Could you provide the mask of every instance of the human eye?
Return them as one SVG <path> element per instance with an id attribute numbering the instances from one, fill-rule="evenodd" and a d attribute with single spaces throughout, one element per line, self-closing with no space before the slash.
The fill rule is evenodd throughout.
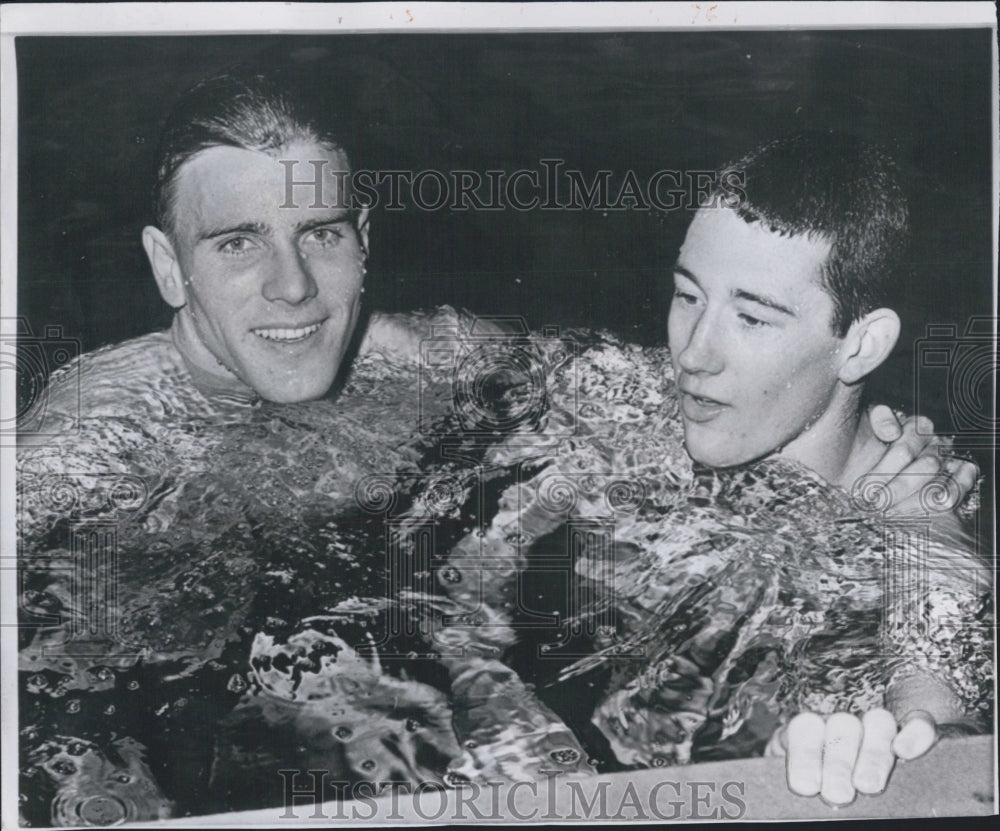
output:
<path id="1" fill-rule="evenodd" d="M 766 321 L 762 320 L 745 313 L 739 313 L 738 317 L 747 328 L 754 329 L 762 328 L 771 325 Z"/>
<path id="2" fill-rule="evenodd" d="M 675 275 L 674 282 L 673 298 L 678 300 L 687 305 L 695 305 L 698 301 L 698 295 L 687 285 L 684 277 L 679 275 Z"/>
<path id="3" fill-rule="evenodd" d="M 310 230 L 305 236 L 304 240 L 305 244 L 321 248 L 330 248 L 337 245 L 344 235 L 342 229 L 336 226 L 322 226 Z"/>
<path id="4" fill-rule="evenodd" d="M 234 236 L 223 241 L 218 245 L 218 250 L 225 255 L 237 257 L 246 255 L 257 247 L 253 239 L 247 236 Z"/>

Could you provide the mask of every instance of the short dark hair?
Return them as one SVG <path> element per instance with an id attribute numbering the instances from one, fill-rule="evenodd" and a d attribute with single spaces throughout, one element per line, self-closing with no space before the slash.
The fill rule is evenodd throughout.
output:
<path id="1" fill-rule="evenodd" d="M 340 115 L 315 97 L 310 87 L 294 74 L 280 70 L 264 71 L 236 68 L 201 80 L 181 95 L 167 119 L 158 147 L 152 195 L 154 219 L 159 228 L 170 234 L 175 230 L 174 204 L 176 179 L 182 166 L 198 152 L 212 147 L 225 146 L 268 152 L 276 152 L 297 141 L 313 143 L 347 155 L 344 138 L 349 131 Z"/>
<path id="2" fill-rule="evenodd" d="M 719 170 L 717 193 L 748 223 L 758 222 L 779 234 L 814 236 L 828 241 L 832 247 L 820 279 L 835 303 L 833 329 L 842 337 L 854 321 L 876 308 L 891 304 L 897 298 L 909 239 L 909 211 L 899 172 L 892 158 L 882 148 L 840 131 L 799 133 L 768 142 Z"/>

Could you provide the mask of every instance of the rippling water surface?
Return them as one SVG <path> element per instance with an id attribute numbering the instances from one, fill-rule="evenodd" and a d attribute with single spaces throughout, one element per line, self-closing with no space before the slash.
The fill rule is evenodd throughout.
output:
<path id="1" fill-rule="evenodd" d="M 429 375 L 414 364 L 365 356 L 335 400 L 288 406 L 233 404 L 213 413 L 189 413 L 180 400 L 156 424 L 104 417 L 82 425 L 72 466 L 55 468 L 44 450 L 21 454 L 20 502 L 25 613 L 43 624 L 23 631 L 21 657 L 22 815 L 29 824 L 96 824 L 281 804 L 283 769 L 330 771 L 329 797 L 350 796 L 357 783 L 399 781 L 453 784 L 464 777 L 527 776 L 554 764 L 569 774 L 757 754 L 780 720 L 800 708 L 870 707 L 895 674 L 927 669 L 948 678 L 972 716 L 985 719 L 992 698 L 984 581 L 970 560 L 929 546 L 925 560 L 933 588 L 894 612 L 884 593 L 893 555 L 885 530 L 849 500 L 789 464 L 772 462 L 722 474 L 692 469 L 682 449 L 667 353 L 588 334 L 576 340 L 544 340 L 505 359 L 494 350 L 470 362 L 484 383 L 456 385 L 449 370 Z M 115 560 L 96 558 L 75 578 L 74 539 L 111 533 Z M 464 651 L 494 664 L 460 695 L 450 685 Z M 529 683 L 522 695 L 501 658 Z M 122 436 L 138 437 L 128 458 L 121 458 Z M 554 712 L 575 730 L 576 738 L 561 734 Z M 114 609 L 108 624 L 93 609 Z"/>

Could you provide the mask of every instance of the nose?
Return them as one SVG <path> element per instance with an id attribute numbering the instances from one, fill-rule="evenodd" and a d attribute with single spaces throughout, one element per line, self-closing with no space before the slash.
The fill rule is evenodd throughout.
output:
<path id="1" fill-rule="evenodd" d="M 682 339 L 681 348 L 677 356 L 678 363 L 682 370 L 690 375 L 709 374 L 718 374 L 723 368 L 724 362 L 722 353 L 718 328 L 713 325 L 711 318 L 706 308 L 694 321 L 687 333 L 686 341 Z"/>
<path id="2" fill-rule="evenodd" d="M 263 292 L 266 299 L 270 301 L 281 300 L 294 306 L 317 295 L 317 284 L 311 273 L 308 257 L 297 250 L 293 249 L 276 254 L 272 269 L 263 287 Z"/>

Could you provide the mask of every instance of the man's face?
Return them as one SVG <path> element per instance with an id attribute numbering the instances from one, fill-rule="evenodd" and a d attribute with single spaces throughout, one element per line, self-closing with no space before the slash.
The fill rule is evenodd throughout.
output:
<path id="1" fill-rule="evenodd" d="M 183 277 L 187 322 L 197 337 L 191 351 L 208 350 L 201 368 L 223 375 L 232 374 L 266 400 L 290 402 L 319 398 L 332 386 L 358 318 L 367 229 L 363 214 L 360 233 L 341 193 L 335 193 L 336 177 L 326 177 L 319 201 L 310 188 L 294 188 L 294 207 L 282 207 L 286 202 L 286 169 L 278 160 L 296 160 L 291 179 L 308 179 L 314 171 L 313 160 L 328 159 L 327 171 L 348 169 L 343 154 L 314 145 L 293 145 L 276 156 L 230 147 L 204 149 L 181 167 L 176 184 L 174 251 Z M 339 207 L 315 207 L 317 201 Z"/>
<path id="2" fill-rule="evenodd" d="M 832 333 L 833 300 L 820 285 L 821 268 L 831 250 L 828 242 L 803 236 L 783 237 L 757 224 L 747 224 L 730 209 L 703 209 L 698 212 L 683 243 L 675 271 L 676 289 L 668 320 L 669 344 L 679 389 L 687 449 L 694 460 L 710 466 L 723 467 L 749 462 L 783 448 L 785 453 L 795 459 L 797 447 L 821 437 L 809 434 L 810 429 L 829 429 L 828 419 L 814 427 L 829 407 L 838 381 L 836 362 L 843 342 Z"/>

